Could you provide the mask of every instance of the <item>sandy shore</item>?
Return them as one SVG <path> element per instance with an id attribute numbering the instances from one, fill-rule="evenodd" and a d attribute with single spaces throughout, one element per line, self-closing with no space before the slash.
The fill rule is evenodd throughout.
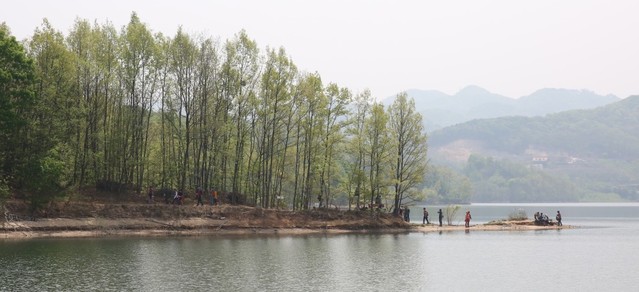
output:
<path id="1" fill-rule="evenodd" d="M 443 232 L 478 231 L 518 231 L 563 229 L 574 228 L 573 226 L 537 226 L 528 222 L 512 222 L 504 221 L 496 223 L 471 225 L 468 229 L 461 225 L 446 226 L 413 224 L 400 228 L 395 227 L 368 229 L 344 228 L 329 225 L 308 227 L 271 227 L 238 225 L 235 220 L 202 218 L 192 218 L 177 220 L 161 220 L 149 218 L 141 219 L 116 219 L 82 218 L 76 219 L 56 218 L 54 219 L 41 219 L 33 221 L 4 222 L 0 228 L 0 238 L 9 239 L 95 237 L 126 237 L 133 236 L 137 237 L 152 236 L 240 236 L 263 235 L 300 235 L 323 234 L 372 233 Z"/>
<path id="2" fill-rule="evenodd" d="M 568 225 L 560 226 L 543 226 L 535 225 L 530 222 L 530 224 L 512 224 L 508 223 L 502 224 L 477 224 L 475 225 L 471 224 L 469 228 L 466 228 L 462 225 L 455 225 L 449 226 L 445 225 L 441 227 L 438 225 L 431 224 L 429 225 L 416 225 L 411 231 L 426 232 L 453 231 L 467 231 L 465 230 L 474 231 L 523 231 L 546 230 L 551 230 L 572 229 L 576 227 Z"/>

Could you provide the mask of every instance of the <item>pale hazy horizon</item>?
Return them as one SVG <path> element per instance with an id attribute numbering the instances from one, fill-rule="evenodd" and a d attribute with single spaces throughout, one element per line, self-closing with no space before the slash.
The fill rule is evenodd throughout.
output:
<path id="1" fill-rule="evenodd" d="M 227 40 L 243 28 L 262 50 L 266 47 L 284 47 L 300 70 L 319 73 L 325 83 L 333 82 L 359 93 L 367 87 L 378 100 L 409 89 L 436 90 L 452 95 L 469 85 L 475 85 L 494 93 L 514 98 L 528 95 L 541 88 L 585 89 L 602 95 L 613 94 L 621 98 L 639 93 L 639 59 L 635 56 L 639 49 L 639 38 L 635 35 L 639 23 L 639 1 L 363 1 L 299 1 L 289 0 L 267 1 L 216 1 L 210 2 L 188 1 L 86 1 L 76 0 L 48 1 L 24 0 L 5 3 L 0 15 L 0 22 L 5 22 L 19 40 L 30 37 L 45 17 L 57 29 L 66 35 L 77 17 L 102 24 L 109 20 L 118 28 L 125 26 L 134 10 L 151 31 L 173 36 L 180 25 L 189 33 Z"/>

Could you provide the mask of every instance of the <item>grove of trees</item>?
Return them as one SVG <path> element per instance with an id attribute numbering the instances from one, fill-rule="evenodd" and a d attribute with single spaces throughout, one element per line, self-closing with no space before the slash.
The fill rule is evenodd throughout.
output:
<path id="1" fill-rule="evenodd" d="M 3 24 L 0 33 L 0 194 L 20 194 L 37 204 L 73 189 L 97 188 L 117 192 L 141 192 L 147 187 L 188 190 L 198 187 L 223 193 L 229 201 L 268 208 L 285 205 L 294 209 L 373 203 L 380 199 L 396 209 L 404 200 L 420 196 L 419 186 L 425 180 L 427 144 L 421 117 L 405 94 L 399 94 L 394 104 L 387 108 L 376 102 L 368 91 L 356 94 L 333 83 L 324 84 L 319 74 L 300 71 L 283 48 L 261 50 L 245 31 L 240 31 L 231 39 L 222 42 L 210 37 L 188 34 L 180 28 L 173 37 L 155 33 L 133 13 L 128 24 L 119 29 L 110 24 L 78 19 L 67 34 L 57 31 L 46 19 L 22 45 L 11 36 L 9 28 Z"/>

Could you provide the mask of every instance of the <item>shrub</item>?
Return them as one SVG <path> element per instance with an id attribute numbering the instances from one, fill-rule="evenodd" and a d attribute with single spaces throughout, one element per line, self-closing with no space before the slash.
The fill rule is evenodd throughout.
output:
<path id="1" fill-rule="evenodd" d="M 458 211 L 459 211 L 460 207 L 459 205 L 448 205 L 445 210 L 445 217 L 448 225 L 453 225 L 454 218 L 455 218 Z"/>
<path id="2" fill-rule="evenodd" d="M 518 221 L 527 220 L 528 218 L 525 210 L 520 208 L 521 209 L 516 209 L 511 212 L 508 216 L 508 220 L 514 221 Z"/>

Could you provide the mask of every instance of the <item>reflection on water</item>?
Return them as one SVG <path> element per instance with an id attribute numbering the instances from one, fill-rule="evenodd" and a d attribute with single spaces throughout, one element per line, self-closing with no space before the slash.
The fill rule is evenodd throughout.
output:
<path id="1" fill-rule="evenodd" d="M 100 291 L 252 291 L 358 291 L 362 290 L 385 291 L 440 291 L 584 290 L 591 291 L 634 290 L 639 284 L 634 274 L 639 266 L 639 253 L 635 252 L 639 236 L 639 206 L 632 207 L 636 217 L 624 217 L 625 210 L 609 210 L 610 205 L 581 211 L 576 207 L 561 206 L 562 213 L 580 215 L 564 216 L 574 221 L 607 228 L 585 228 L 524 232 L 484 232 L 476 231 L 428 233 L 279 237 L 235 237 L 80 239 L 50 240 L 0 241 L 0 291 L 27 291 L 42 290 L 65 291 L 93 290 Z M 474 218 L 491 209 L 495 214 L 484 215 L 496 217 L 501 213 L 507 214 L 511 206 L 471 206 Z M 590 214 L 603 215 L 593 220 Z M 609 214 L 621 214 L 617 219 Z M 548 206 L 549 212 L 557 206 Z"/>

